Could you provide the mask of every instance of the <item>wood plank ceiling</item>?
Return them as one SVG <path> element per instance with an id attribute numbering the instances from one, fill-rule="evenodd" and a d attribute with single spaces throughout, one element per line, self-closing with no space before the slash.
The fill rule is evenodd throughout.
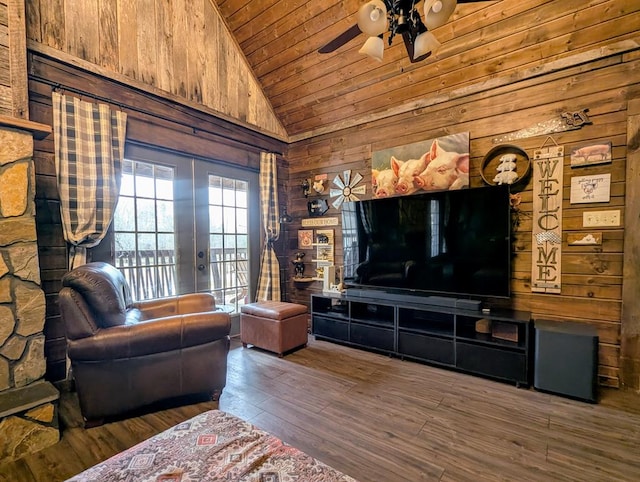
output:
<path id="1" fill-rule="evenodd" d="M 637 37 L 636 0 L 502 0 L 460 3 L 447 23 L 432 31 L 442 45 L 437 55 L 417 63 L 411 63 L 401 38 L 394 39 L 393 45 L 388 47 L 386 33 L 384 58 L 381 63 L 357 52 L 366 38 L 364 33 L 331 54 L 319 54 L 317 50 L 356 23 L 356 13 L 365 0 L 211 0 L 218 3 L 219 9 L 240 46 L 292 141 L 302 140 L 346 127 L 357 126 L 403 108 L 407 112 L 429 101 L 499 77 L 516 77 L 523 71 L 541 67 L 549 62 L 591 50 L 612 39 L 606 32 L 618 32 L 616 40 Z M 423 1 L 417 7 L 422 12 Z"/>
<path id="2" fill-rule="evenodd" d="M 473 52 L 469 61 L 479 61 L 486 56 L 488 37 L 478 30 L 490 26 L 510 12 L 503 12 L 493 1 L 459 4 L 449 22 L 433 32 L 443 44 L 437 58 L 411 64 L 401 36 L 395 38 L 390 48 L 385 33 L 385 49 L 383 62 L 378 62 L 357 52 L 366 38 L 363 33 L 333 53 L 319 54 L 318 49 L 356 23 L 356 13 L 365 0 L 329 0 L 320 2 L 303 0 L 216 0 L 221 12 L 292 140 L 309 137 L 323 132 L 335 125 L 356 125 L 393 106 L 435 94 L 444 88 L 451 89 L 464 80 L 464 76 L 452 76 L 445 81 L 438 79 L 443 71 L 452 74 L 461 68 L 459 54 Z M 540 1 L 528 0 L 519 7 L 512 5 L 514 10 L 525 12 Z M 499 27 L 493 27 L 493 37 L 499 37 Z M 419 12 L 423 9 L 420 1 Z"/>

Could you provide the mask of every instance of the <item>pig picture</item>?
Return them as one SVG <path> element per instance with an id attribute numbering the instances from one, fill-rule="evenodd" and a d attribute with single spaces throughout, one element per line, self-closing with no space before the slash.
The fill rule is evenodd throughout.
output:
<path id="1" fill-rule="evenodd" d="M 416 178 L 424 171 L 431 160 L 430 153 L 426 152 L 418 159 L 410 159 L 405 161 L 399 160 L 393 155 L 390 160 L 392 170 L 396 173 L 397 181 L 395 189 L 397 194 L 403 195 L 412 194 L 422 187 L 416 184 Z"/>
<path id="2" fill-rule="evenodd" d="M 469 133 L 459 133 L 421 142 L 374 152 L 372 160 L 372 181 L 374 198 L 414 194 L 427 190 L 448 190 L 465 188 L 469 186 Z"/>
<path id="3" fill-rule="evenodd" d="M 448 152 L 440 147 L 437 139 L 433 141 L 429 155 L 431 160 L 427 164 L 424 171 L 419 174 L 415 180 L 415 184 L 420 188 L 427 190 L 449 190 L 465 188 L 469 186 L 469 153 Z"/>
<path id="4" fill-rule="evenodd" d="M 606 143 L 602 143 L 583 146 L 574 148 L 571 153 L 571 166 L 575 167 L 587 165 L 599 164 L 611 162 L 611 142 Z"/>
<path id="5" fill-rule="evenodd" d="M 390 168 L 381 170 L 375 169 L 372 170 L 372 184 L 374 196 L 376 198 L 382 198 L 395 195 L 398 178 L 395 172 Z"/>

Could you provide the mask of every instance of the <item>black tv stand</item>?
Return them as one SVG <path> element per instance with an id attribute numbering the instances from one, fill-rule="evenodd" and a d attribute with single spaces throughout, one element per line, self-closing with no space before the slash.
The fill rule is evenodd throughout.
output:
<path id="1" fill-rule="evenodd" d="M 344 294 L 315 294 L 311 296 L 312 333 L 319 339 L 331 341 L 484 376 L 525 386 L 529 386 L 531 378 L 530 347 L 531 342 L 530 313 L 526 312 L 493 310 L 489 313 L 481 312 L 477 309 L 465 309 L 458 306 L 460 301 L 454 298 L 413 296 L 394 293 L 381 296 L 382 291 L 359 290 L 355 292 L 350 289 Z M 491 325 L 491 331 L 487 333 L 481 327 Z M 446 304 L 438 305 L 441 300 Z"/>

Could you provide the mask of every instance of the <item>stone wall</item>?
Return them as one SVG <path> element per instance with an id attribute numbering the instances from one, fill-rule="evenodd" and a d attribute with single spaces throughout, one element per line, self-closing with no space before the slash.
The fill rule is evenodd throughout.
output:
<path id="1" fill-rule="evenodd" d="M 45 372 L 44 343 L 45 297 L 40 285 L 40 280 L 35 221 L 35 178 L 32 158 L 33 150 L 33 139 L 31 134 L 11 129 L 1 129 L 0 134 L 0 217 L 0 391 L 17 387 L 23 387 L 43 377 Z"/>
<path id="2" fill-rule="evenodd" d="M 55 443 L 60 439 L 57 424 L 57 392 L 53 386 L 43 380 L 46 368 L 44 350 L 45 297 L 41 285 L 35 219 L 35 181 L 32 133 L 1 126 L 0 131 L 0 435 L 0 463 L 17 458 L 25 454 Z"/>

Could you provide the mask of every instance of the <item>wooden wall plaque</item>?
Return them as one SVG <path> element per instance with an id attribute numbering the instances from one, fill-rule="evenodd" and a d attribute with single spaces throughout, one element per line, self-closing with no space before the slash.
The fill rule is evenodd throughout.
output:
<path id="1" fill-rule="evenodd" d="M 532 277 L 531 288 L 532 292 L 553 293 L 561 293 L 561 254 L 562 232 L 562 203 L 564 147 L 555 145 L 551 147 L 538 149 L 534 152 L 533 171 L 533 218 L 532 241 Z"/>

